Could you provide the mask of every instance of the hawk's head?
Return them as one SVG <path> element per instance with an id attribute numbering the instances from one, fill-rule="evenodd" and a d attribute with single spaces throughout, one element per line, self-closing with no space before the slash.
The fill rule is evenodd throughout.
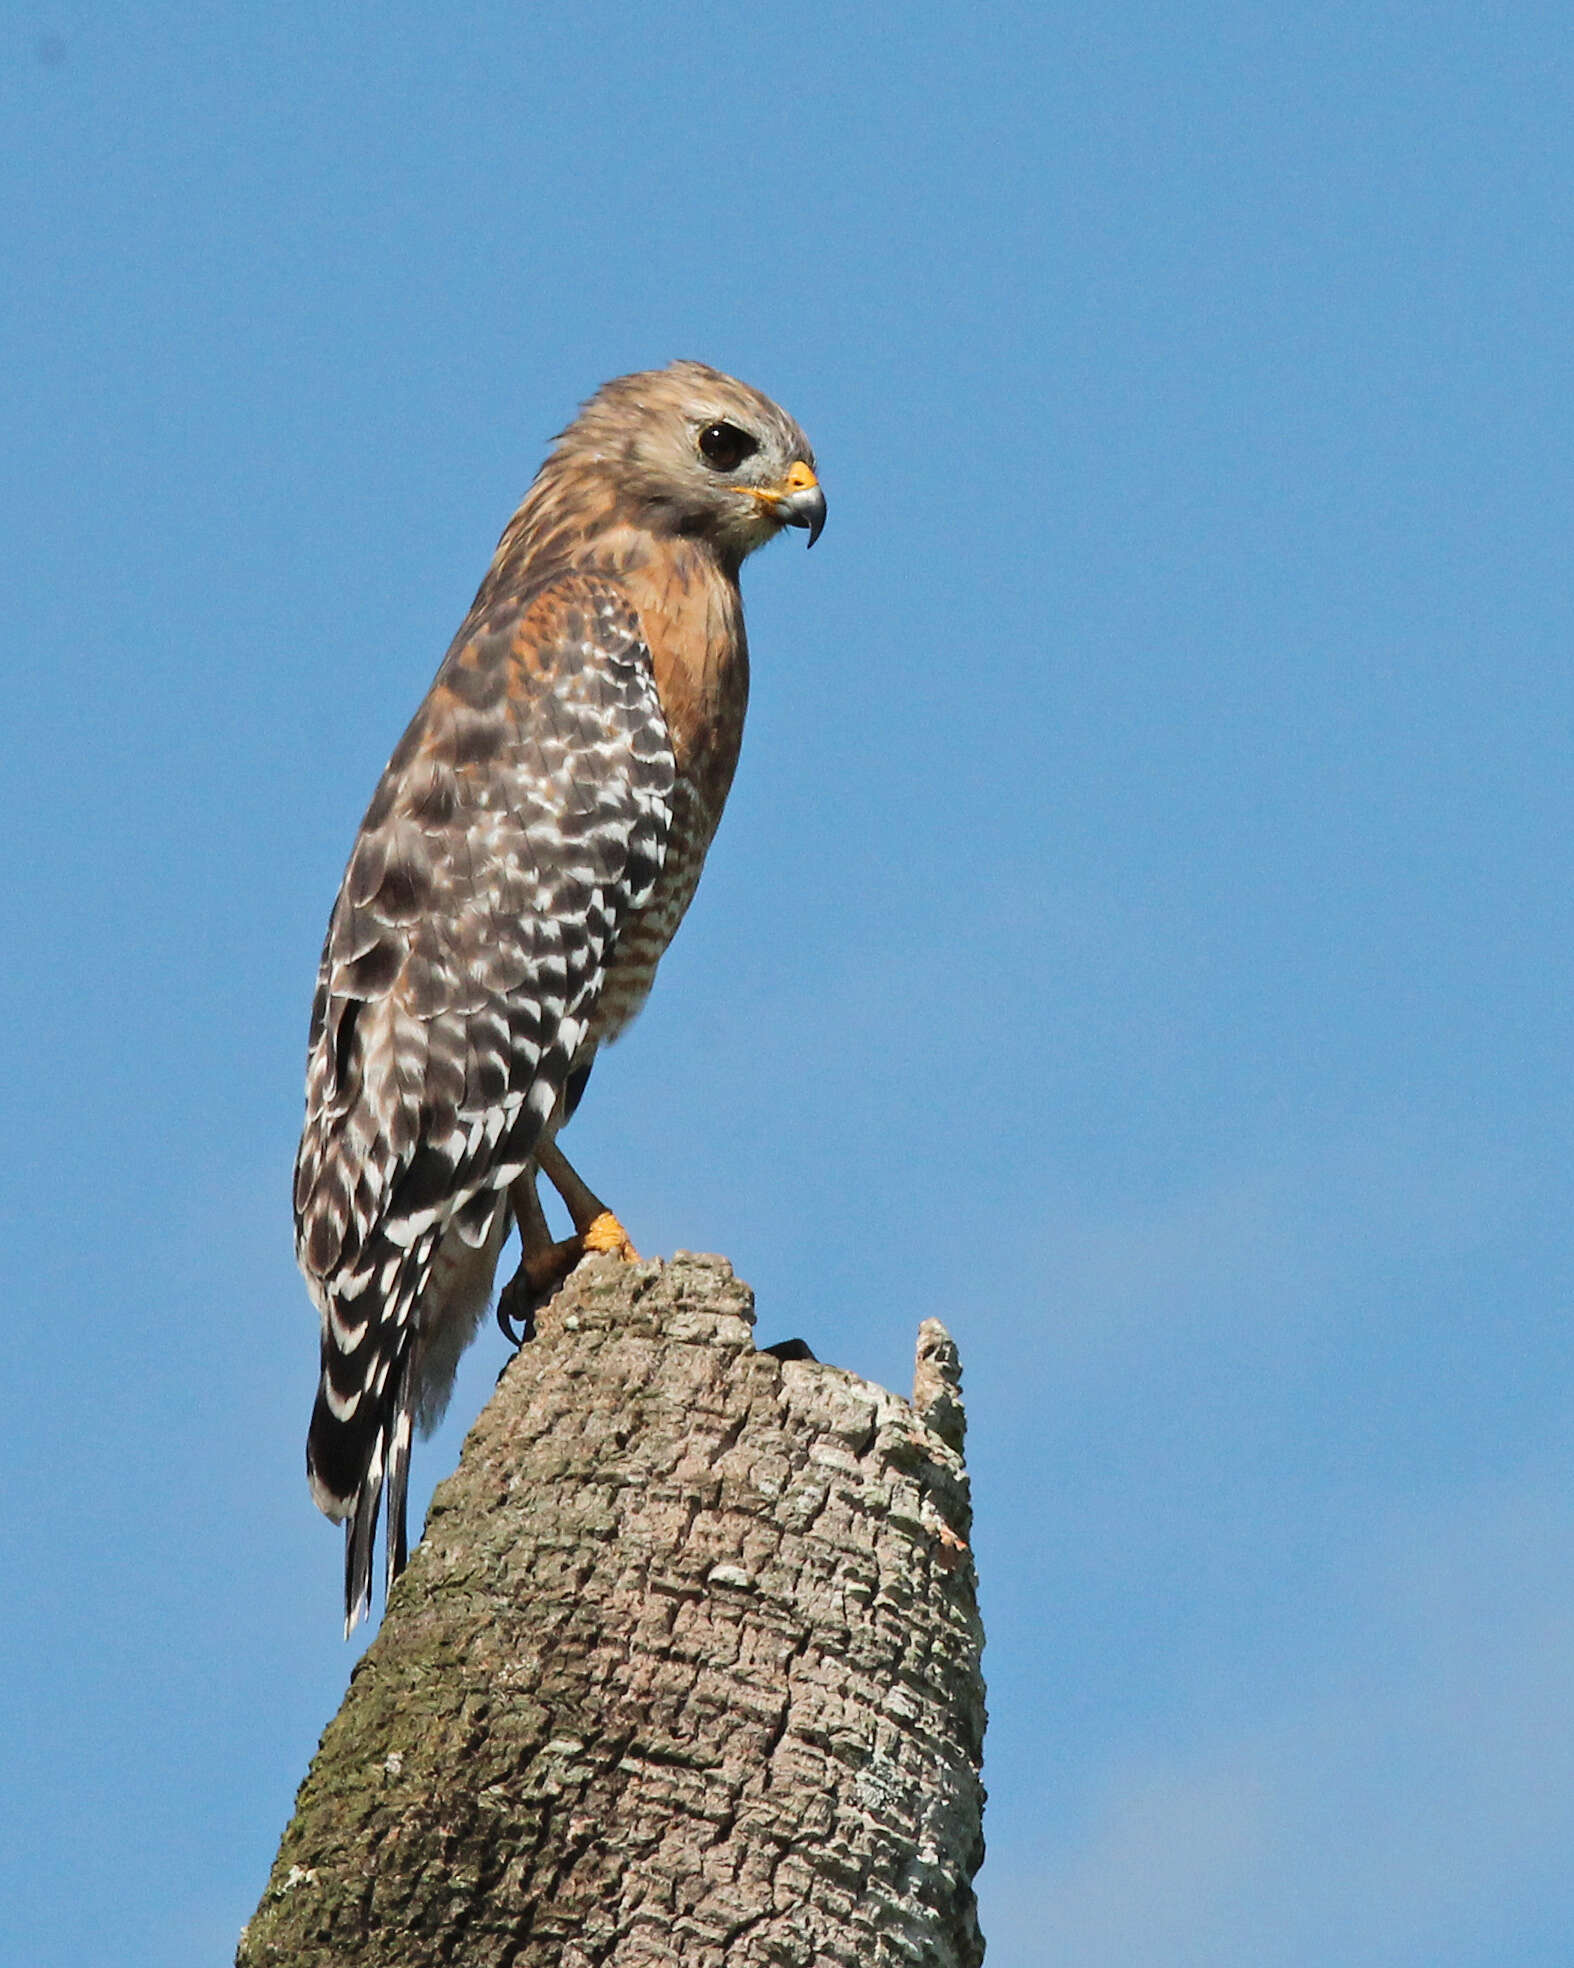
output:
<path id="1" fill-rule="evenodd" d="M 604 480 L 627 517 L 656 532 L 708 539 L 730 560 L 739 561 L 786 526 L 806 528 L 811 547 L 824 524 L 826 504 L 815 473 L 813 451 L 800 426 L 775 403 L 748 385 L 696 361 L 681 360 L 664 369 L 630 374 L 603 385 L 559 438 L 552 462 L 575 474 Z"/>

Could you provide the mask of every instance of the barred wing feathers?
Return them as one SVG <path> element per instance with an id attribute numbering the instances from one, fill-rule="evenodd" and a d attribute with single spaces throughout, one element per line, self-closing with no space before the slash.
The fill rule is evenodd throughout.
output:
<path id="1" fill-rule="evenodd" d="M 555 1113 L 588 1030 L 619 928 L 650 899 L 666 853 L 673 808 L 674 756 L 637 615 L 611 582 L 569 576 L 521 604 L 497 603 L 466 624 L 384 774 L 363 822 L 328 928 L 311 1024 L 305 1125 L 295 1171 L 297 1254 L 322 1317 L 322 1377 L 308 1437 L 308 1474 L 320 1508 L 347 1523 L 348 1623 L 369 1609 L 371 1549 L 386 1480 L 390 1579 L 404 1562 L 404 1480 L 416 1411 L 442 1405 L 447 1386 L 424 1386 L 421 1367 L 445 1316 L 438 1280 L 466 1247 L 479 1254 L 501 1241 L 506 1186 L 523 1171 Z"/>

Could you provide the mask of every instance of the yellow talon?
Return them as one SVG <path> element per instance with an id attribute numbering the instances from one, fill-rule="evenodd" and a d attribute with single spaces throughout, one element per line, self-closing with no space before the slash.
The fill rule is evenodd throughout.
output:
<path id="1" fill-rule="evenodd" d="M 582 1232 L 582 1249 L 587 1254 L 613 1254 L 626 1261 L 637 1261 L 638 1254 L 622 1225 L 610 1210 L 602 1210 Z"/>

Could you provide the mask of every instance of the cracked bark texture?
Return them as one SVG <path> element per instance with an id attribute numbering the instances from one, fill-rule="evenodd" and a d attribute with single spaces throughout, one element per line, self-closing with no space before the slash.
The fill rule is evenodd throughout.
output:
<path id="1" fill-rule="evenodd" d="M 983 1692 L 956 1348 L 937 1321 L 922 1325 L 912 1403 L 821 1363 L 783 1361 L 754 1349 L 752 1296 L 721 1259 L 683 1255 L 669 1264 L 586 1261 L 541 1318 L 539 1336 L 510 1365 L 430 1511 L 424 1536 L 309 1770 L 260 1907 L 242 1936 L 237 1965 L 465 1963 L 465 1968 L 729 1968 L 896 1964 L 972 1968 L 983 1959 L 971 1882 L 981 1858 Z"/>

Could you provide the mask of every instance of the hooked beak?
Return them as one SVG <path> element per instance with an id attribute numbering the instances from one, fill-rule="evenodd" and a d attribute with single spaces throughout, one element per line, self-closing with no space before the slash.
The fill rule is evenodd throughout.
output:
<path id="1" fill-rule="evenodd" d="M 809 536 L 808 544 L 811 548 L 824 528 L 827 510 L 825 497 L 814 472 L 808 464 L 800 460 L 793 464 L 780 487 L 756 491 L 753 495 L 779 524 L 807 529 Z"/>

